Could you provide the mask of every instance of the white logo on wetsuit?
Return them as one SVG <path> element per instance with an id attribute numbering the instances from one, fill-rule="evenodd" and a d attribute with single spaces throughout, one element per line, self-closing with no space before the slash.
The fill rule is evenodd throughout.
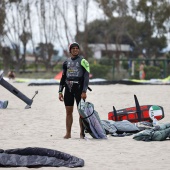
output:
<path id="1" fill-rule="evenodd" d="M 78 77 L 79 73 L 79 69 L 78 69 L 75 67 L 70 67 L 67 72 L 68 73 L 68 77 Z"/>
<path id="2" fill-rule="evenodd" d="M 70 67 L 70 62 L 68 62 L 68 67 Z"/>
<path id="3" fill-rule="evenodd" d="M 78 68 L 80 66 L 78 62 L 77 61 L 76 65 Z"/>

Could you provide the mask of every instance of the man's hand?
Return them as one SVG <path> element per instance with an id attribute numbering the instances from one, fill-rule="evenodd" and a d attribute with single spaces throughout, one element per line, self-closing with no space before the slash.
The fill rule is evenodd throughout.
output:
<path id="1" fill-rule="evenodd" d="M 81 98 L 85 100 L 87 96 L 86 93 L 87 92 L 82 92 L 81 97 Z"/>
<path id="2" fill-rule="evenodd" d="M 64 100 L 63 95 L 62 93 L 59 93 L 59 100 L 62 101 Z"/>

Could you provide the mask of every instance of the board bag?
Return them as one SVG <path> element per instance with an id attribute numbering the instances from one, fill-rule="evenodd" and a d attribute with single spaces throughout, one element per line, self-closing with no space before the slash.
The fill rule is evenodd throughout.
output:
<path id="1" fill-rule="evenodd" d="M 136 106 L 134 107 L 126 108 L 118 110 L 117 111 L 113 105 L 113 111 L 109 112 L 108 115 L 108 120 L 118 121 L 127 120 L 133 123 L 144 121 L 153 122 L 154 119 L 160 120 L 164 118 L 164 110 L 162 106 L 156 105 L 144 105 L 140 106 L 137 98 L 136 95 L 134 95 L 135 103 Z"/>
<path id="2" fill-rule="evenodd" d="M 94 105 L 92 103 L 88 102 L 85 102 L 82 98 L 78 106 L 78 110 L 81 118 L 84 129 L 84 131 L 90 134 L 93 138 L 98 139 L 106 139 L 107 137 L 105 131 L 103 127 L 99 116 L 97 112 L 97 111 L 94 110 Z M 85 135 L 84 136 L 85 138 Z"/>

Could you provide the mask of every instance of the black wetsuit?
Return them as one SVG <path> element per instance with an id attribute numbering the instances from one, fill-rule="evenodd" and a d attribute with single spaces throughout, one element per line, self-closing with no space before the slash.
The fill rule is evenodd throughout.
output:
<path id="1" fill-rule="evenodd" d="M 60 83 L 59 89 L 59 93 L 63 92 L 62 91 L 65 86 L 64 99 L 65 106 L 73 106 L 74 104 L 74 99 L 76 99 L 76 101 L 77 105 L 78 105 L 81 99 L 81 96 L 82 92 L 86 92 L 88 87 L 89 79 L 89 63 L 83 58 L 79 56 L 77 56 L 73 58 L 68 58 L 63 64 L 63 72 L 62 77 Z"/>

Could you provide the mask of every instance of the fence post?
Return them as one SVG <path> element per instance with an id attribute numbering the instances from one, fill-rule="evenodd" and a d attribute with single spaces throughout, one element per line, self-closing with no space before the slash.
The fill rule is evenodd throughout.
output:
<path id="1" fill-rule="evenodd" d="M 112 70 L 113 68 L 112 73 L 112 80 L 114 80 L 115 67 L 115 61 L 113 57 L 112 62 Z"/>
<path id="2" fill-rule="evenodd" d="M 167 76 L 167 60 L 164 60 L 164 78 L 168 77 Z"/>

